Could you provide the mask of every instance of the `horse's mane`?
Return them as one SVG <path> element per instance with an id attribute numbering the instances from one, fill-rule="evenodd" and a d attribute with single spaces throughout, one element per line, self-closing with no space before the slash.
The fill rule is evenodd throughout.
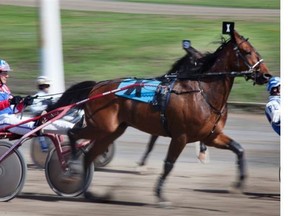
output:
<path id="1" fill-rule="evenodd" d="M 224 49 L 231 40 L 232 39 L 226 39 L 223 37 L 221 37 L 221 40 L 213 43 L 220 43 L 220 46 L 219 46 L 214 53 L 206 52 L 201 58 L 197 60 L 198 66 L 196 71 L 195 69 L 195 65 L 191 64 L 190 54 L 187 54 L 178 60 L 173 64 L 171 68 L 168 72 L 168 74 L 175 74 L 173 73 L 180 74 L 186 74 L 186 76 L 190 73 L 191 75 L 191 71 L 195 73 L 201 74 L 207 72 L 213 65 L 218 57 L 219 53 Z"/>
<path id="2" fill-rule="evenodd" d="M 92 89 L 96 84 L 98 82 L 92 81 L 82 81 L 84 82 L 77 83 L 73 85 L 65 91 L 62 95 L 57 101 L 57 102 L 48 106 L 46 110 L 48 112 L 52 110 L 60 107 L 65 106 L 78 102 L 87 98 Z M 84 107 L 77 107 L 78 109 L 82 109 Z"/>

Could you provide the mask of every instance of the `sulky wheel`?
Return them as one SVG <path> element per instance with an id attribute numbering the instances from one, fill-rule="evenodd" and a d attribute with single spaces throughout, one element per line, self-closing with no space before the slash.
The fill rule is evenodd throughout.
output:
<path id="1" fill-rule="evenodd" d="M 97 157 L 94 161 L 94 167 L 97 168 L 103 167 L 110 163 L 112 160 L 114 156 L 115 152 L 115 144 L 113 143 L 111 144 L 110 144 L 107 150 L 102 154 Z"/>
<path id="2" fill-rule="evenodd" d="M 43 169 L 45 168 L 45 164 L 48 153 L 48 151 L 52 149 L 53 148 L 53 144 L 51 140 L 47 137 L 43 137 L 48 146 L 48 150 L 47 148 L 44 152 L 44 150 L 42 150 L 40 143 L 39 137 L 35 137 L 34 139 L 33 137 L 30 147 L 30 152 L 33 163 L 38 167 Z"/>
<path id="3" fill-rule="evenodd" d="M 25 161 L 21 153 L 16 149 L 14 149 L 12 153 L 0 163 L 0 201 L 2 202 L 4 201 L 8 201 L 14 198 L 19 193 L 20 193 L 24 185 L 26 176 L 27 169 Z M 7 152 L 10 147 L 11 147 L 11 144 L 7 142 L 0 141 L 0 156 Z"/>
<path id="4" fill-rule="evenodd" d="M 92 180 L 94 171 L 94 165 L 92 162 L 91 165 L 88 169 L 84 181 L 83 179 L 79 179 L 71 181 L 66 181 L 65 178 L 65 173 L 61 167 L 60 164 L 56 150 L 57 149 L 52 149 L 49 153 L 46 162 L 45 169 L 45 173 L 47 181 L 51 189 L 57 194 L 61 196 L 71 197 L 75 197 L 81 194 L 86 191 L 90 184 Z M 62 146 L 62 150 L 65 151 L 70 149 L 70 145 L 64 144 Z M 70 151 L 64 155 L 65 161 L 69 160 L 70 155 Z M 84 150 L 81 149 L 80 156 L 83 159 L 84 154 Z"/>

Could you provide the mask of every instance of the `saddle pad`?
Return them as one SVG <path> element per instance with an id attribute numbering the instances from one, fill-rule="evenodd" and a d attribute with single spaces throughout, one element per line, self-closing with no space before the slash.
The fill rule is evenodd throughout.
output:
<path id="1" fill-rule="evenodd" d="M 160 81 L 154 80 L 149 80 L 131 79 L 126 79 L 122 81 L 118 87 L 118 88 L 122 88 L 133 84 L 140 83 L 146 85 L 144 86 L 135 86 L 118 92 L 114 94 L 121 97 L 123 97 L 128 98 L 132 100 L 135 100 L 147 103 L 149 103 L 153 101 L 156 91 L 157 88 L 160 83 Z"/>

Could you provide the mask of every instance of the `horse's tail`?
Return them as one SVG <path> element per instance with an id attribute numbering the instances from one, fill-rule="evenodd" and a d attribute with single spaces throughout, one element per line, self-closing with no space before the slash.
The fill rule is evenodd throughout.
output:
<path id="1" fill-rule="evenodd" d="M 78 102 L 87 98 L 92 89 L 96 84 L 98 82 L 92 81 L 84 81 L 74 85 L 67 89 L 57 101 L 57 102 L 48 106 L 46 110 L 48 112 L 55 109 L 60 107 L 65 106 Z M 79 109 L 83 109 L 83 105 L 80 107 L 76 107 Z"/>

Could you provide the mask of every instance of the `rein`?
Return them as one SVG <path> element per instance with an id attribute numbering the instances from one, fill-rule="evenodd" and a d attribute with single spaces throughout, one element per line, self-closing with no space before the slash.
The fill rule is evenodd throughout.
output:
<path id="1" fill-rule="evenodd" d="M 184 79 L 201 78 L 205 77 L 218 76 L 238 77 L 244 77 L 248 75 L 252 75 L 254 72 L 251 70 L 247 70 L 249 71 L 235 72 L 236 71 L 228 72 L 215 72 L 201 73 L 197 73 L 191 74 L 189 78 L 182 78 Z M 167 78 L 177 78 L 178 75 L 176 74 L 168 74 L 163 77 Z M 256 65 L 255 63 L 254 68 L 261 63 L 259 63 Z"/>
<path id="2" fill-rule="evenodd" d="M 52 100 L 53 96 L 60 95 L 61 95 L 65 92 L 59 92 L 57 93 L 50 94 L 44 95 L 36 95 L 34 96 L 38 98 L 45 97 L 43 98 L 51 97 Z M 75 90 L 72 90 L 74 91 L 69 90 L 69 93 L 78 92 L 79 92 L 79 89 Z M 81 88 L 80 91 L 83 90 L 88 89 L 88 87 L 84 88 Z"/>

